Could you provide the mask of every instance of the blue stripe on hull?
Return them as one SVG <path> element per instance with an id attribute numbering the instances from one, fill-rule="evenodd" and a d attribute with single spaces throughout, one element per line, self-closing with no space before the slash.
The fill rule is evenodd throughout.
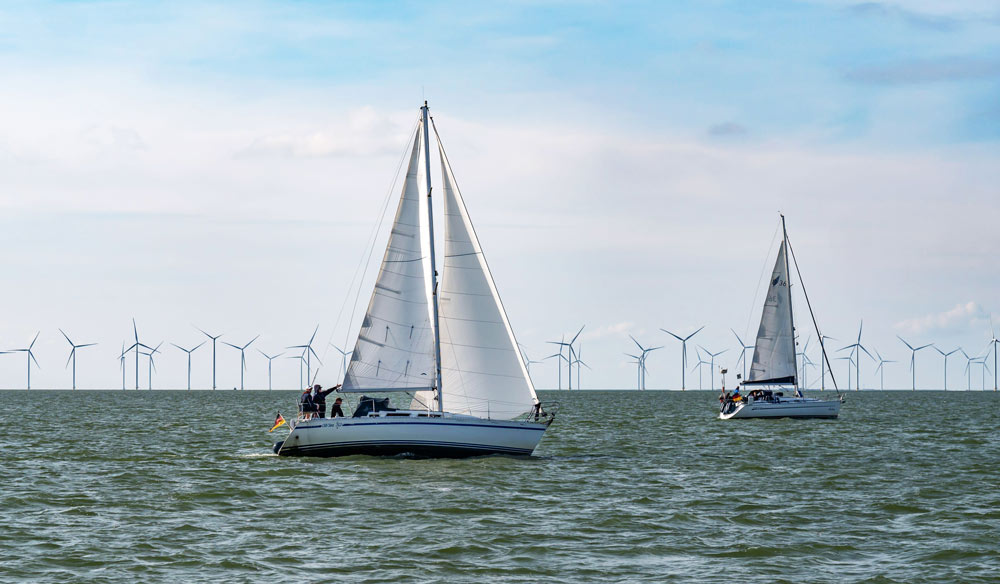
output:
<path id="1" fill-rule="evenodd" d="M 530 455 L 533 450 L 487 445 L 431 441 L 390 441 L 371 440 L 365 441 L 338 442 L 312 445 L 301 447 L 281 447 L 278 454 L 284 456 L 334 457 L 356 455 L 390 456 L 409 454 L 423 458 L 461 458 L 496 454 L 519 455 Z"/>

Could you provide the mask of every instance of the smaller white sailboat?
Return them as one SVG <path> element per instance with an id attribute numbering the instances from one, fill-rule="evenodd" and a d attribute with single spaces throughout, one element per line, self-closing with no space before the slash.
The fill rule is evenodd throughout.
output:
<path id="1" fill-rule="evenodd" d="M 410 455 L 425 457 L 462 457 L 495 454 L 530 455 L 554 418 L 554 408 L 545 408 L 537 397 L 455 178 L 425 101 L 412 143 L 405 179 L 383 259 L 340 392 L 363 394 L 352 417 L 320 418 L 300 415 L 291 426 L 288 437 L 275 445 L 275 452 L 281 456 Z M 439 281 L 436 263 L 432 197 L 430 132 L 433 128 L 440 160 L 444 206 L 444 242 L 443 269 Z M 365 394 L 409 395 L 409 407 L 392 408 L 388 397 L 372 398 Z"/>
<path id="2" fill-rule="evenodd" d="M 788 239 L 784 215 L 781 215 L 782 239 L 769 283 L 756 340 L 751 368 L 747 378 L 743 383 L 745 391 L 741 394 L 738 386 L 733 395 L 722 393 L 719 418 L 725 419 L 770 418 L 837 418 L 843 401 L 837 389 L 838 400 L 823 400 L 804 397 L 798 383 L 795 343 L 795 332 L 791 292 L 789 257 L 794 258 Z M 818 327 L 803 285 L 803 291 L 813 324 L 821 341 L 822 359 L 829 363 Z M 784 391 L 791 391 L 791 396 L 786 396 Z M 831 368 L 830 375 L 836 389 Z M 799 284 L 803 283 L 799 272 Z"/>

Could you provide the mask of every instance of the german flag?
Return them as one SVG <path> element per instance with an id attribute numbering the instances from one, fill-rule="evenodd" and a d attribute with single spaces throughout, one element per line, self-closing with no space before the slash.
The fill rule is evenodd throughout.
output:
<path id="1" fill-rule="evenodd" d="M 286 421 L 278 411 L 274 423 L 269 432 L 273 432 L 273 431 L 286 423 Z"/>

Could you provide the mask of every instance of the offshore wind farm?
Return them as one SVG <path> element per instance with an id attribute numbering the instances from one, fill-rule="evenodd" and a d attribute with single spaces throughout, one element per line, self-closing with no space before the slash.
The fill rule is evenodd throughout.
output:
<path id="1" fill-rule="evenodd" d="M 995 1 L 586 2 L 156 2 L 0 3 L 0 109 L 0 351 L 0 448 L 5 454 L 0 516 L 0 582 L 553 582 L 964 582 L 1000 582 L 997 408 L 1000 404 L 1000 276 L 995 257 L 1000 245 L 1000 10 Z"/>

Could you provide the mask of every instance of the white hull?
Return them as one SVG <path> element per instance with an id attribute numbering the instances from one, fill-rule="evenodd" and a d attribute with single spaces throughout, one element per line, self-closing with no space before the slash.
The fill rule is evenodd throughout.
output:
<path id="1" fill-rule="evenodd" d="M 757 401 L 753 400 L 737 404 L 734 409 L 727 412 L 720 412 L 720 419 L 776 418 L 837 418 L 842 404 L 840 400 L 823 401 L 810 398 L 781 398 L 780 401 Z"/>
<path id="2" fill-rule="evenodd" d="M 401 412 L 397 411 L 359 418 L 329 418 L 300 421 L 283 442 L 276 445 L 278 455 L 330 457 L 360 454 L 375 455 L 410 454 L 421 457 L 463 457 L 496 454 L 530 455 L 539 442 L 548 424 L 541 422 L 498 420 L 487 420 L 474 417 L 448 414 L 427 416 L 427 412 Z"/>

